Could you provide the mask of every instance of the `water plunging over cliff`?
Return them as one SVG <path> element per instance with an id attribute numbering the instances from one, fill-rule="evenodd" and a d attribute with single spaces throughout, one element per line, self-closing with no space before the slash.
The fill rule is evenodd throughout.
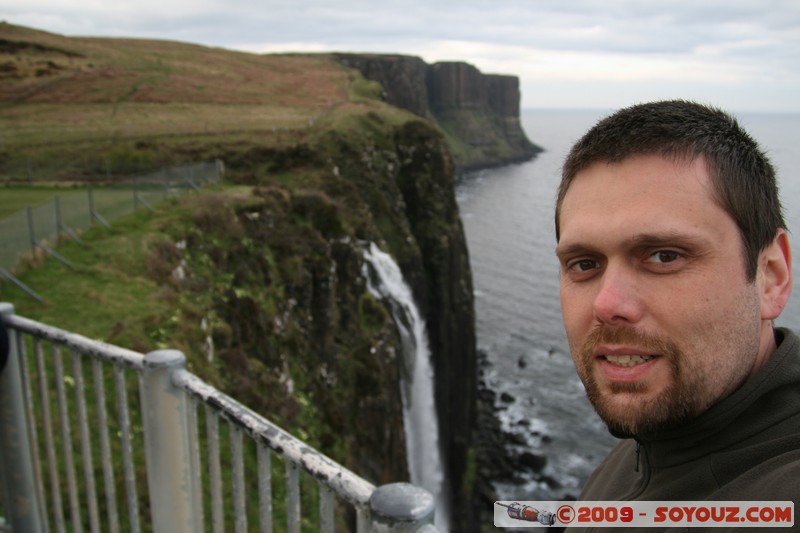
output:
<path id="1" fill-rule="evenodd" d="M 390 303 L 394 319 L 401 337 L 403 352 L 403 383 L 401 389 L 410 479 L 412 483 L 423 487 L 432 493 L 436 501 L 436 525 L 443 531 L 447 531 L 449 526 L 449 512 L 446 506 L 447 497 L 443 494 L 445 485 L 440 455 L 438 428 L 434 395 L 434 379 L 426 328 L 413 299 L 412 294 L 398 266 L 391 256 L 380 250 L 374 243 L 370 243 L 369 248 L 364 254 L 364 273 L 370 292 L 376 297 Z"/>

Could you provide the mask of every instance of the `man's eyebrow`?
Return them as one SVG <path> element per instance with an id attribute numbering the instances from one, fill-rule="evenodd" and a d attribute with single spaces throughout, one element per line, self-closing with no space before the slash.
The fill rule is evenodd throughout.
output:
<path id="1" fill-rule="evenodd" d="M 657 233 L 640 233 L 632 235 L 623 241 L 622 246 L 626 248 L 636 249 L 637 248 L 651 248 L 665 246 L 699 247 L 707 244 L 708 240 L 700 236 L 678 231 L 666 231 Z M 587 243 L 579 242 L 564 244 L 559 243 L 556 247 L 555 253 L 558 257 L 562 257 L 597 252 L 597 247 Z"/>
<path id="2" fill-rule="evenodd" d="M 592 253 L 596 250 L 589 246 L 585 245 L 581 243 L 574 243 L 566 245 L 563 245 L 559 243 L 556 247 L 555 251 L 556 255 L 560 258 L 567 256 L 578 255 L 588 253 Z"/>
<path id="3" fill-rule="evenodd" d="M 688 246 L 695 247 L 707 244 L 707 239 L 701 236 L 677 231 L 667 231 L 656 233 L 646 233 L 636 234 L 625 240 L 625 245 L 632 248 L 654 247 L 665 246 Z"/>

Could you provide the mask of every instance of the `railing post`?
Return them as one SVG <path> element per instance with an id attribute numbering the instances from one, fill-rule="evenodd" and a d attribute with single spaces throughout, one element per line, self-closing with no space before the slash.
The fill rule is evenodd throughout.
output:
<path id="1" fill-rule="evenodd" d="M 30 439 L 31 435 L 26 410 L 20 367 L 24 362 L 20 361 L 17 344 L 17 333 L 9 329 L 8 333 L 9 351 L 5 367 L 0 374 L 0 472 L 6 497 L 7 513 L 6 517 L 11 526 L 12 531 L 28 531 L 36 533 L 45 531 L 42 501 L 36 487 L 33 451 Z M 4 321 L 15 311 L 10 303 L 0 303 L 0 313 Z M 0 334 L 7 334 L 4 330 Z"/>
<path id="2" fill-rule="evenodd" d="M 197 532 L 200 528 L 200 504 L 195 497 L 200 493 L 195 489 L 198 481 L 192 466 L 192 459 L 188 413 L 189 401 L 185 392 L 173 384 L 173 374 L 185 368 L 185 356 L 178 350 L 162 350 L 149 353 L 145 356 L 140 390 L 141 398 L 147 475 L 151 506 L 153 531 L 161 533 Z"/>
<path id="3" fill-rule="evenodd" d="M 435 533 L 439 530 L 433 525 L 435 506 L 433 496 L 427 490 L 408 483 L 393 483 L 378 487 L 373 493 L 369 500 L 371 517 L 369 531 L 375 533 Z"/>

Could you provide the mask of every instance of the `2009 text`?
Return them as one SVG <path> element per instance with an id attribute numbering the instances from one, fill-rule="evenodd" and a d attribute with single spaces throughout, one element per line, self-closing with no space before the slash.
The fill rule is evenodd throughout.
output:
<path id="1" fill-rule="evenodd" d="M 619 520 L 624 523 L 630 523 L 633 519 L 633 509 L 628 506 L 620 507 L 606 506 L 608 507 L 598 506 L 591 507 L 579 507 L 577 513 L 577 521 L 585 523 L 602 522 L 615 522 Z"/>

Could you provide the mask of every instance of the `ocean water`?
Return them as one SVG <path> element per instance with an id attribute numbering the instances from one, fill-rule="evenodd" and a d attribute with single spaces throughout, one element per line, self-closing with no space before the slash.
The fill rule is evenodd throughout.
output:
<path id="1" fill-rule="evenodd" d="M 554 253 L 555 242 L 553 210 L 561 163 L 572 144 L 593 124 L 612 110 L 527 110 L 522 113 L 523 126 L 529 138 L 546 150 L 533 161 L 474 173 L 462 178 L 456 191 L 464 224 L 474 276 L 478 345 L 489 357 L 484 380 L 496 391 L 504 429 L 519 436 L 525 442 L 512 452 L 527 452 L 547 459 L 540 476 L 528 476 L 519 483 L 497 485 L 499 497 L 510 500 L 550 500 L 576 495 L 590 473 L 615 442 L 586 399 L 582 385 L 574 370 L 561 319 L 558 289 L 558 266 Z M 787 224 L 793 249 L 800 250 L 800 115 L 734 113 L 769 155 L 778 172 Z M 796 291 L 777 324 L 800 331 L 800 295 Z M 800 263 L 793 266 L 794 276 L 800 284 Z"/>

